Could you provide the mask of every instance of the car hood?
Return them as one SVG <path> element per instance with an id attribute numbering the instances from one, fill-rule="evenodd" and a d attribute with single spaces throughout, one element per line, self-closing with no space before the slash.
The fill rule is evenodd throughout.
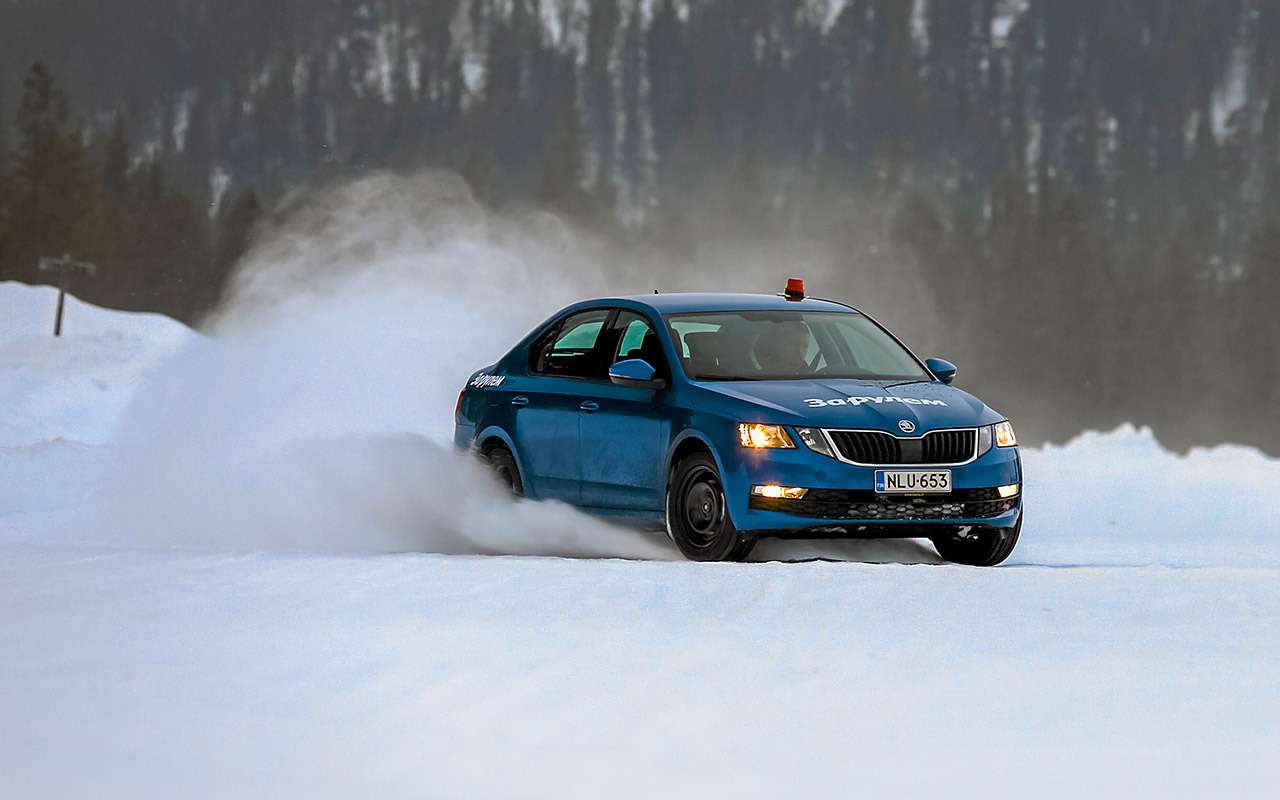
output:
<path id="1" fill-rule="evenodd" d="M 937 382 L 897 384 L 891 382 L 831 379 L 780 381 L 698 382 L 696 387 L 753 408 L 734 408 L 738 414 L 755 414 L 759 421 L 834 428 L 874 429 L 900 433 L 899 421 L 907 420 L 914 424 L 917 433 L 946 428 L 978 426 L 1002 421 L 1003 417 L 963 390 Z"/>

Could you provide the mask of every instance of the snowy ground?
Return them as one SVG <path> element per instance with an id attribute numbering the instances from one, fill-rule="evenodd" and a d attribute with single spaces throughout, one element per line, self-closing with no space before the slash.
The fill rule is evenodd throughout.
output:
<path id="1" fill-rule="evenodd" d="M 0 797 L 458 797 L 847 796 L 852 793 L 945 796 L 1264 796 L 1280 777 L 1280 626 L 1280 464 L 1246 448 L 1214 448 L 1179 457 L 1162 450 L 1147 431 L 1126 428 L 1027 453 L 1029 521 L 1009 565 L 991 571 L 942 565 L 926 543 L 769 544 L 750 565 L 680 563 L 666 543 L 592 522 L 564 508 L 509 503 L 442 446 L 454 385 L 373 395 L 332 375 L 356 375 L 385 390 L 383 358 L 400 376 L 423 341 L 375 346 L 322 326 L 210 341 L 164 319 L 104 312 L 72 302 L 62 341 L 46 334 L 52 291 L 0 283 Z M 446 419 L 404 426 L 420 408 L 443 406 Z M 470 347 L 451 368 L 483 363 Z M 303 342 L 325 362 L 298 357 Z"/>

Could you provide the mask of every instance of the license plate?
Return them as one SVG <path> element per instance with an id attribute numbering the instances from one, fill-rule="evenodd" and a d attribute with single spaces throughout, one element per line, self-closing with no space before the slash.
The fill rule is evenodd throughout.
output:
<path id="1" fill-rule="evenodd" d="M 900 494 L 948 493 L 952 491 L 951 470 L 933 470 L 929 471 L 913 470 L 876 470 L 875 475 L 875 489 L 876 493 Z"/>

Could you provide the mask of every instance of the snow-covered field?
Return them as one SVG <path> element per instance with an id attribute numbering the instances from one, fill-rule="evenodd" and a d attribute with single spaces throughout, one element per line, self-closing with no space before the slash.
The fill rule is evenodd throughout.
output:
<path id="1" fill-rule="evenodd" d="M 663 540 L 609 527 L 562 507 L 512 503 L 444 445 L 457 381 L 559 300 L 533 278 L 500 286 L 530 298 L 529 313 L 489 320 L 474 340 L 471 312 L 443 303 L 415 326 L 416 304 L 360 303 L 335 316 L 324 292 L 268 321 L 208 339 L 166 319 L 102 311 L 71 301 L 63 339 L 48 336 L 53 291 L 0 283 L 0 798 L 163 797 L 1143 796 L 1269 796 L 1280 776 L 1280 463 L 1238 446 L 1169 454 L 1145 431 L 1128 427 L 1025 453 L 1029 516 L 1022 543 L 1006 566 L 988 571 L 940 564 L 927 542 L 767 544 L 752 564 L 685 564 Z"/>

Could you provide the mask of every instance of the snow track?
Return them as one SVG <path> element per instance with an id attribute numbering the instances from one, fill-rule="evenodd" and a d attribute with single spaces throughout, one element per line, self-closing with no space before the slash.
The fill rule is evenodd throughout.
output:
<path id="1" fill-rule="evenodd" d="M 1280 656 L 1274 623 L 1280 592 L 1276 570 L 1223 568 L 971 568 L 830 563 L 723 565 L 492 557 L 239 555 L 7 548 L 0 580 L 7 654 L 0 668 L 0 759 L 8 797 L 195 797 L 560 797 L 933 795 L 938 796 L 1258 796 L 1278 778 L 1274 664 Z"/>

